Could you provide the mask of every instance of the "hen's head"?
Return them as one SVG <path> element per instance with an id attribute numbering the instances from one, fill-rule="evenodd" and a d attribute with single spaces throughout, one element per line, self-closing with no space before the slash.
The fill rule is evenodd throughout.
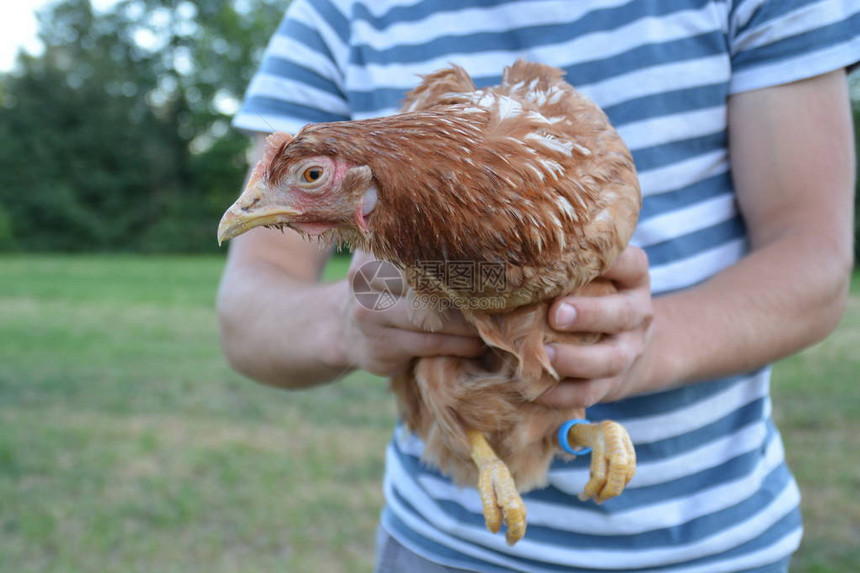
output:
<path id="1" fill-rule="evenodd" d="M 275 133 L 267 139 L 264 157 L 256 166 L 242 194 L 223 216 L 218 229 L 218 244 L 258 226 L 291 227 L 302 233 L 315 236 L 336 229 L 349 235 L 362 235 L 368 231 L 366 218 L 377 204 L 377 192 L 370 167 L 353 163 L 332 150 L 309 144 L 284 133 Z"/>

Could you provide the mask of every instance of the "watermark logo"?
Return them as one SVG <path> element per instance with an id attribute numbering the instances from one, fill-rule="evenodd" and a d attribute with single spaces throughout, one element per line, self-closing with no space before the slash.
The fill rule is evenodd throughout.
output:
<path id="1" fill-rule="evenodd" d="M 430 309 L 441 311 L 450 309 L 471 310 L 504 309 L 505 298 L 497 296 L 474 296 L 484 294 L 505 292 L 507 276 L 504 263 L 480 261 L 420 261 L 414 268 L 409 270 L 409 281 L 417 291 L 471 295 L 462 297 L 455 296 L 449 297 L 432 294 L 419 294 L 412 297 L 411 304 L 414 309 Z M 357 302 L 369 310 L 382 311 L 392 308 L 406 290 L 406 282 L 401 272 L 392 264 L 382 261 L 370 261 L 359 267 L 352 280 L 352 289 Z"/>
<path id="2" fill-rule="evenodd" d="M 461 310 L 459 311 L 468 310 L 474 311 L 479 310 L 497 310 L 505 308 L 505 298 L 496 296 L 492 297 L 460 298 L 455 299 L 434 295 L 421 294 L 414 297 L 411 302 L 411 307 L 416 310 L 424 310 L 428 309 L 438 311 L 445 311 L 450 309 Z"/>
<path id="3" fill-rule="evenodd" d="M 444 291 L 474 293 L 497 292 L 503 292 L 507 289 L 505 267 L 504 262 L 474 261 L 419 261 L 414 270 L 413 282 L 418 290 L 438 290 L 440 285 Z"/>
<path id="4" fill-rule="evenodd" d="M 368 309 L 378 311 L 388 310 L 396 304 L 398 296 L 405 291 L 404 279 L 400 271 L 392 264 L 382 261 L 370 261 L 361 266 L 353 277 L 351 286 L 357 302 L 362 306 Z"/>

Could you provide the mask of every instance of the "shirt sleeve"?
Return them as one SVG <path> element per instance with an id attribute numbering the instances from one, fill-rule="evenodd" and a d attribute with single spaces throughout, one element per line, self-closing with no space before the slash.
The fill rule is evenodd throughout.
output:
<path id="1" fill-rule="evenodd" d="M 732 0 L 729 18 L 729 46 L 732 62 L 731 94 L 778 85 L 812 77 L 854 64 L 860 59 L 860 3 L 856 0 Z"/>
<path id="2" fill-rule="evenodd" d="M 341 12 L 328 0 L 293 0 L 266 49 L 260 66 L 249 85 L 240 109 L 233 119 L 233 126 L 243 130 L 263 132 L 280 131 L 295 133 L 307 123 L 326 122 L 351 119 L 344 83 L 345 71 L 349 53 L 349 23 Z"/>

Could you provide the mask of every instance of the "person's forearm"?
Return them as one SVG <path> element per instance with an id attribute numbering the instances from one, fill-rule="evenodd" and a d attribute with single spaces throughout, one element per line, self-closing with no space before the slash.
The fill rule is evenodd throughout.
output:
<path id="1" fill-rule="evenodd" d="M 645 392 L 748 371 L 789 355 L 822 339 L 836 327 L 843 312 L 850 277 L 851 257 L 844 245 L 829 243 L 818 233 L 788 235 L 758 250 L 705 283 L 690 290 L 656 299 L 653 347 L 638 391 Z"/>
<path id="2" fill-rule="evenodd" d="M 339 345 L 343 302 L 347 295 L 348 286 L 345 282 L 313 284 L 294 279 L 278 267 L 262 262 L 254 262 L 228 268 L 219 291 L 218 302 L 222 344 L 225 355 L 234 369 L 260 382 L 286 388 L 301 388 L 337 379 L 352 370 L 345 360 Z"/>

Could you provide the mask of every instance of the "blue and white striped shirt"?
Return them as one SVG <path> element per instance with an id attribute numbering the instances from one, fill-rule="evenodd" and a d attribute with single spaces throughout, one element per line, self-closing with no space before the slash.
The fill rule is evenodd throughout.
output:
<path id="1" fill-rule="evenodd" d="M 746 230 L 735 199 L 728 152 L 726 103 L 729 95 L 807 78 L 849 65 L 860 59 L 860 3 L 856 0 L 548 0 L 518 1 L 490 0 L 295 0 L 273 39 L 234 124 L 246 130 L 295 132 L 307 123 L 365 118 L 396 113 L 405 94 L 423 75 L 453 63 L 463 66 L 481 87 L 498 83 L 503 67 L 522 57 L 563 68 L 569 81 L 604 109 L 631 149 L 640 175 L 645 204 L 633 242 L 648 252 L 655 296 L 695 285 L 736 262 L 747 250 Z M 624 494 L 599 506 L 576 499 L 588 478 L 587 458 L 553 464 L 549 487 L 524 495 L 529 514 L 528 535 L 513 548 L 486 530 L 476 491 L 456 488 L 447 478 L 419 462 L 423 443 L 399 426 L 387 452 L 385 528 L 404 545 L 429 559 L 450 566 L 483 571 L 668 571 L 677 572 L 769 571 L 795 551 L 801 536 L 798 489 L 785 463 L 781 440 L 771 418 L 768 368 L 757 372 L 595 406 L 587 412 L 591 420 L 613 418 L 629 429 L 640 461 L 635 477 Z"/>

